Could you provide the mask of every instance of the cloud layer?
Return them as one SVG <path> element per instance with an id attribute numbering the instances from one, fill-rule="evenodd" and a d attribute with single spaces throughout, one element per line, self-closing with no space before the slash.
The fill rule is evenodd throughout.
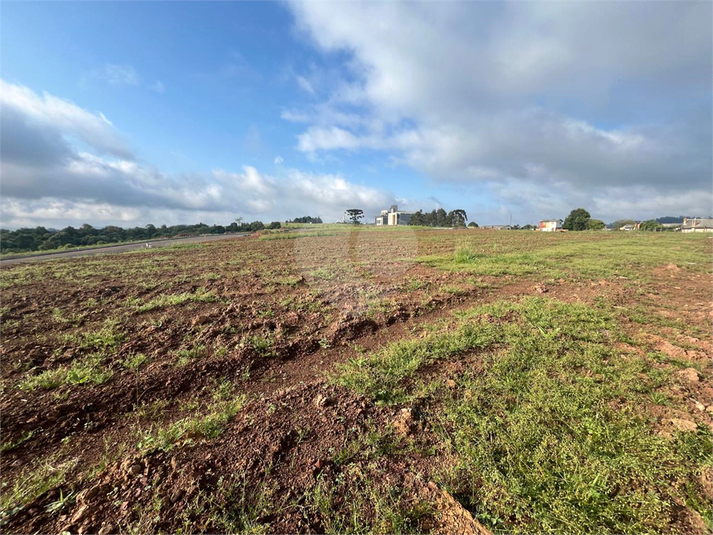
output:
<path id="1" fill-rule="evenodd" d="M 630 199 L 628 207 L 640 206 L 637 195 L 646 192 L 650 203 L 644 212 L 711 210 L 711 4 L 698 2 L 663 3 L 613 2 L 417 3 L 297 2 L 290 4 L 300 31 L 323 53 L 349 53 L 348 72 L 327 98 L 311 107 L 286 110 L 282 118 L 308 124 L 298 137 L 297 148 L 310 156 L 335 151 L 385 150 L 395 161 L 416 168 L 438 182 L 481 184 L 504 196 L 503 187 L 517 184 L 519 191 L 556 184 L 564 206 L 577 199 Z M 539 196 L 515 196 L 512 200 L 536 210 L 547 206 L 534 204 Z M 616 217 L 613 203 L 600 215 Z M 701 194 L 706 201 L 687 204 Z M 676 197 L 681 204 L 660 203 Z"/>
<path id="2" fill-rule="evenodd" d="M 377 210 L 393 201 L 388 192 L 351 183 L 339 175 L 306 173 L 290 168 L 277 178 L 261 173 L 254 167 L 246 166 L 239 172 L 230 172 L 220 169 L 201 174 L 171 175 L 135 158 L 121 135 L 101 113 L 92 113 L 72 103 L 47 94 L 37 95 L 28 88 L 0 81 L 0 104 L 3 110 L 0 152 L 0 172 L 2 176 L 2 225 L 11 227 L 42 224 L 56 226 L 70 222 L 113 223 L 183 222 L 196 220 L 229 222 L 236 216 L 281 220 L 309 213 L 331 219 L 339 218 L 346 205 L 356 204 L 370 210 Z"/>

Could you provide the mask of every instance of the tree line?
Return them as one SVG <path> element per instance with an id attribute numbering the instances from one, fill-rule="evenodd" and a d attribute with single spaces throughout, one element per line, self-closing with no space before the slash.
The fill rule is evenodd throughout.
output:
<path id="1" fill-rule="evenodd" d="M 578 208 L 571 211 L 565 220 L 562 226 L 564 229 L 572 231 L 593 230 L 601 230 L 606 227 L 605 223 L 600 220 L 592 218 L 588 211 L 583 208 Z M 678 219 L 671 217 L 647 220 L 639 223 L 638 230 L 656 232 L 673 230 L 665 227 L 661 224 L 661 220 Z M 627 225 L 637 225 L 636 220 L 623 219 L 616 221 L 609 226 L 613 230 L 618 230 Z"/>
<path id="2" fill-rule="evenodd" d="M 223 234 L 227 232 L 246 232 L 280 228 L 281 224 L 277 221 L 266 225 L 259 221 L 244 224 L 240 218 L 236 221 L 226 226 L 200 223 L 195 225 L 156 226 L 152 224 L 125 229 L 117 226 L 108 226 L 98 229 L 87 223 L 78 228 L 70 226 L 60 230 L 48 229 L 44 227 L 24 228 L 12 231 L 0 228 L 0 253 L 27 252 L 86 246 L 90 246 L 144 240 L 212 234 Z"/>
<path id="3" fill-rule="evenodd" d="M 304 216 L 302 217 L 297 217 L 287 223 L 310 224 L 319 224 L 323 223 L 321 217 Z"/>
<path id="4" fill-rule="evenodd" d="M 424 213 L 421 209 L 413 214 L 408 225 L 419 226 L 442 227 L 465 227 L 468 219 L 465 210 L 458 209 L 447 212 L 442 208 Z M 471 222 L 470 226 L 478 227 L 476 223 Z"/>

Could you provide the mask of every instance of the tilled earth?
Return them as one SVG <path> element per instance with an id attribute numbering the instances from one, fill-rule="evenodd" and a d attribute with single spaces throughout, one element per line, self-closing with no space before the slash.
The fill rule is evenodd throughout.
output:
<path id="1" fill-rule="evenodd" d="M 320 532 L 355 530 L 352 520 L 372 531 L 488 532 L 431 479 L 435 459 L 447 463 L 420 407 L 383 407 L 329 381 L 337 365 L 417 332 L 419 327 L 447 316 L 449 312 L 497 300 L 544 294 L 565 301 L 594 303 L 603 298 L 623 305 L 635 298 L 662 315 L 671 314 L 703 330 L 711 327 L 711 276 L 664 265 L 635 296 L 627 280 L 541 280 L 537 277 L 479 276 L 429 267 L 414 258 L 453 252 L 460 238 L 456 231 L 372 233 L 365 239 L 337 235 L 264 240 L 257 236 L 224 243 L 60 261 L 2 270 L 2 486 L 16 498 L 2 510 L 3 533 L 223 532 L 227 531 Z M 667 340 L 679 334 L 663 329 L 649 335 L 651 347 L 703 365 L 705 376 L 682 375 L 668 394 L 679 397 L 686 410 L 657 407 L 657 425 L 663 434 L 689 422 L 711 427 L 710 340 L 692 334 L 675 346 Z M 209 430 L 187 427 L 170 442 L 161 442 L 160 431 L 192 418 L 200 418 L 240 396 L 240 407 Z M 385 493 L 391 506 L 405 512 L 405 524 L 372 524 L 381 514 L 374 498 L 355 499 L 365 482 Z M 27 380 L 86 360 L 97 375 L 68 376 L 50 386 L 30 387 Z M 682 516 L 682 529 L 704 532 L 700 519 Z M 331 513 L 336 509 L 343 513 L 337 524 Z M 710 493 L 711 476 L 703 480 Z"/>

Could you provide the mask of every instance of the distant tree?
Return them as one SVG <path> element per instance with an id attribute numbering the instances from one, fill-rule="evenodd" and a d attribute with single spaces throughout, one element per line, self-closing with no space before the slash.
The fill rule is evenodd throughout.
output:
<path id="1" fill-rule="evenodd" d="M 354 208 L 352 209 L 347 209 L 345 212 L 346 214 L 354 225 L 358 225 L 361 224 L 360 219 L 364 218 L 363 210 Z"/>
<path id="2" fill-rule="evenodd" d="M 276 221 L 275 222 L 271 222 L 267 227 L 269 229 L 280 229 L 281 227 L 281 223 Z"/>
<path id="3" fill-rule="evenodd" d="M 466 212 L 462 209 L 458 209 L 451 211 L 448 215 L 451 221 L 450 222 L 451 226 L 465 226 L 468 219 Z"/>
<path id="4" fill-rule="evenodd" d="M 425 224 L 425 218 L 423 213 L 422 210 L 419 210 L 414 213 L 409 221 L 409 225 L 414 226 L 424 226 Z"/>
<path id="5" fill-rule="evenodd" d="M 289 222 L 292 223 L 297 223 L 302 224 L 306 223 L 315 224 L 321 224 L 323 220 L 319 217 L 305 216 L 303 217 L 298 217 Z"/>
<path id="6" fill-rule="evenodd" d="M 590 219 L 587 224 L 587 228 L 590 230 L 601 230 L 605 228 L 606 226 L 604 222 L 600 220 L 596 219 Z"/>
<path id="7" fill-rule="evenodd" d="M 465 226 L 468 219 L 467 214 L 465 210 L 457 209 L 447 213 L 443 208 L 424 213 L 421 209 L 413 214 L 408 225 L 417 226 L 446 227 L 461 227 Z"/>
<path id="8" fill-rule="evenodd" d="M 424 214 L 424 223 L 425 225 L 434 227 L 437 226 L 437 212 L 434 208 L 431 212 Z"/>
<path id="9" fill-rule="evenodd" d="M 468 224 L 469 229 L 470 228 L 478 228 L 478 224 L 476 222 L 472 221 Z"/>
<path id="10" fill-rule="evenodd" d="M 665 227 L 661 224 L 654 220 L 648 220 L 642 222 L 639 227 L 639 230 L 644 231 L 662 231 Z"/>
<path id="11" fill-rule="evenodd" d="M 568 215 L 563 224 L 564 229 L 572 231 L 580 231 L 588 229 L 588 223 L 591 218 L 590 214 L 584 208 L 577 208 Z"/>

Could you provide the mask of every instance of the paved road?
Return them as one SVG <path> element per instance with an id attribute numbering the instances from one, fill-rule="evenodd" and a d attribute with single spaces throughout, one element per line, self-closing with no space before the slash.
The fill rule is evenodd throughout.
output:
<path id="1" fill-rule="evenodd" d="M 35 262 L 40 261 L 112 253 L 119 253 L 146 248 L 147 242 L 153 248 L 179 244 L 194 243 L 200 243 L 214 241 L 240 238 L 248 235 L 250 233 L 237 233 L 239 234 L 199 236 L 195 237 L 164 239 L 160 240 L 149 240 L 145 242 L 125 244 L 108 245 L 104 247 L 89 248 L 83 249 L 78 248 L 65 251 L 46 253 L 41 253 L 4 259 L 0 259 L 0 266 L 6 266 L 21 263 Z"/>

